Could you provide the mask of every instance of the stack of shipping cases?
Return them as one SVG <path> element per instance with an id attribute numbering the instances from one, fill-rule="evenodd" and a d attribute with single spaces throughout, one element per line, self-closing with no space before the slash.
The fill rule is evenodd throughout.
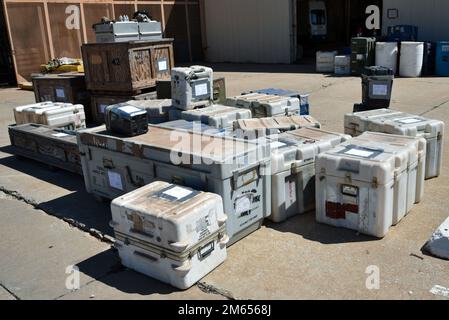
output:
<path id="1" fill-rule="evenodd" d="M 149 125 L 149 132 L 138 136 L 125 138 L 108 133 L 103 126 L 78 132 L 78 142 L 86 187 L 87 191 L 97 196 L 112 199 L 143 186 L 156 180 L 160 180 L 218 194 L 222 197 L 225 212 L 228 216 L 227 230 L 231 244 L 259 228 L 264 218 L 271 214 L 271 198 L 264 195 L 271 194 L 270 157 L 269 149 L 264 145 L 227 137 L 204 135 L 199 133 Z"/>
<path id="2" fill-rule="evenodd" d="M 396 111 L 388 109 L 380 109 L 367 112 L 345 114 L 345 133 L 356 136 L 366 131 L 380 132 L 383 133 L 425 138 L 427 143 L 426 152 L 426 171 L 425 175 L 426 179 L 436 177 L 440 175 L 442 162 L 443 148 L 444 122 L 406 113 Z"/>

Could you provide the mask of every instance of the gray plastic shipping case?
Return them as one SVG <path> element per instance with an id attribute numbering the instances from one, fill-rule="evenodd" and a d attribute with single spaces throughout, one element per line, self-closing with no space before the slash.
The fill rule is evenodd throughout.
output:
<path id="1" fill-rule="evenodd" d="M 233 127 L 236 137 L 250 140 L 283 132 L 298 129 L 304 127 L 311 127 L 320 128 L 321 124 L 317 120 L 310 116 L 301 116 L 293 115 L 291 116 L 273 117 L 246 119 L 238 120 L 233 122 Z"/>
<path id="2" fill-rule="evenodd" d="M 444 122 L 402 112 L 386 109 L 379 109 L 366 112 L 352 113 L 345 115 L 345 132 L 354 136 L 360 135 L 363 131 L 369 131 L 425 138 L 427 143 L 426 152 L 426 169 L 425 178 L 428 179 L 439 176 L 442 164 L 443 148 Z"/>
<path id="3" fill-rule="evenodd" d="M 189 67 L 176 67 L 171 70 L 171 79 L 172 101 L 174 107 L 183 110 L 189 110 L 209 105 L 213 99 L 213 69 L 203 66 L 195 66 L 197 65 Z"/>
<path id="4" fill-rule="evenodd" d="M 365 234 L 380 238 L 384 237 L 396 219 L 400 219 L 406 206 L 407 192 L 409 152 L 408 148 L 401 146 L 385 145 L 352 139 L 330 150 L 318 155 L 315 160 L 316 180 L 316 218 L 318 222 L 340 227 L 352 229 Z"/>
<path id="5" fill-rule="evenodd" d="M 147 40 L 162 39 L 162 34 L 161 23 L 157 21 L 146 21 L 144 22 L 138 22 L 139 38 L 141 40 Z"/>
<path id="6" fill-rule="evenodd" d="M 426 140 L 421 137 L 412 137 L 372 132 L 364 132 L 363 134 L 352 139 L 353 142 L 361 141 L 365 146 L 380 147 L 389 152 L 402 152 L 405 148 L 408 153 L 407 173 L 408 177 L 407 182 L 407 189 L 406 204 L 405 208 L 403 202 L 398 203 L 403 206 L 395 210 L 393 217 L 393 225 L 397 224 L 411 209 L 413 204 L 421 202 L 424 192 L 425 169 L 426 153 Z"/>
<path id="7" fill-rule="evenodd" d="M 96 36 L 96 42 L 99 43 L 124 42 L 131 41 L 135 41 L 139 40 L 139 26 L 138 22 L 134 21 L 119 21 L 115 22 L 99 23 L 94 25 L 94 29 Z"/>
<path id="8" fill-rule="evenodd" d="M 198 121 L 189 121 L 180 119 L 182 120 L 176 120 L 162 123 L 157 126 L 165 128 L 171 128 L 179 130 L 184 130 L 191 131 L 204 134 L 216 136 L 225 136 L 232 137 L 233 133 L 232 129 L 228 128 L 224 128 L 220 129 L 204 124 Z"/>
<path id="9" fill-rule="evenodd" d="M 183 130 L 177 130 L 150 125 L 148 133 L 130 138 L 125 138 L 109 135 L 104 126 L 82 131 L 77 135 L 80 151 L 86 190 L 100 197 L 112 199 L 157 180 L 165 181 L 200 190 L 219 194 L 223 200 L 225 212 L 228 216 L 227 230 L 231 244 L 259 228 L 264 218 L 271 214 L 271 195 L 270 154 L 267 146 L 230 138 L 204 135 Z"/>
<path id="10" fill-rule="evenodd" d="M 314 209 L 315 205 L 315 169 L 314 164 L 316 155 L 320 153 L 331 149 L 337 145 L 351 138 L 347 135 L 326 131 L 314 128 L 303 128 L 298 130 L 286 132 L 279 135 L 277 140 L 271 143 L 272 153 L 271 157 L 272 179 L 272 214 L 267 218 L 275 222 L 282 222 L 294 215 L 301 214 Z"/>
<path id="11" fill-rule="evenodd" d="M 226 258 L 226 245 L 229 239 L 225 232 L 225 222 L 227 218 L 223 210 L 223 203 L 221 197 L 217 194 L 203 192 L 161 181 L 156 181 L 117 198 L 111 202 L 112 221 L 111 222 L 117 241 L 115 245 L 121 258 L 123 265 L 181 289 L 185 289 L 191 286 L 223 262 Z"/>
<path id="12" fill-rule="evenodd" d="M 272 95 L 255 93 L 243 95 L 228 98 L 226 101 L 226 105 L 240 108 L 250 109 L 254 118 L 274 117 L 279 116 L 299 115 L 300 111 L 300 100 L 297 98 L 288 97 Z"/>
<path id="13" fill-rule="evenodd" d="M 146 110 L 148 115 L 148 122 L 151 124 L 156 124 L 163 123 L 169 121 L 169 115 L 168 113 L 172 105 L 171 99 L 154 99 L 152 100 L 131 100 L 125 103 L 145 110 Z"/>
<path id="14" fill-rule="evenodd" d="M 243 119 L 251 119 L 251 111 L 239 108 L 231 107 L 217 104 L 202 108 L 186 111 L 181 112 L 181 118 L 185 120 L 192 121 L 199 121 L 210 126 L 221 129 L 222 128 L 232 128 L 233 124 L 233 121 Z"/>

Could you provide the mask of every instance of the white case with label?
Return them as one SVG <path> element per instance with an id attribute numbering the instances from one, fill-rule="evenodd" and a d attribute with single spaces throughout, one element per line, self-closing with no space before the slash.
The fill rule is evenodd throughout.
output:
<path id="1" fill-rule="evenodd" d="M 279 96 L 266 94 L 253 93 L 234 97 L 226 99 L 226 105 L 241 108 L 250 109 L 254 118 L 258 118 L 282 116 L 297 115 L 300 113 L 300 102 L 298 98 Z"/>
<path id="2" fill-rule="evenodd" d="M 271 143 L 272 154 L 271 158 L 272 178 L 272 214 L 267 218 L 275 222 L 282 222 L 292 216 L 312 210 L 315 206 L 315 168 L 314 166 L 315 156 L 320 153 L 326 151 L 343 142 L 351 138 L 347 135 L 326 131 L 314 128 L 304 128 L 280 134 L 277 140 Z"/>
<path id="3" fill-rule="evenodd" d="M 408 208 L 414 203 L 418 203 L 422 200 L 424 193 L 424 186 L 426 162 L 426 140 L 421 137 L 413 137 L 388 134 L 376 132 L 368 132 L 368 131 L 353 139 L 366 141 L 378 144 L 385 144 L 395 146 L 402 146 L 409 149 L 410 154 L 408 164 L 408 172 L 413 171 L 416 166 L 416 173 L 411 172 L 409 175 L 409 180 L 408 184 L 410 189 L 407 193 L 407 204 Z M 412 178 L 415 174 L 416 179 Z M 415 195 L 413 200 L 413 194 Z"/>
<path id="4" fill-rule="evenodd" d="M 223 204 L 220 196 L 212 193 L 201 192 L 188 188 L 160 181 L 156 181 L 113 200 L 111 204 L 112 219 L 111 223 L 118 242 L 117 248 L 123 265 L 184 290 L 191 286 L 223 262 L 226 258 L 226 245 L 229 239 L 225 233 L 225 226 L 226 216 L 223 211 Z"/>
<path id="5" fill-rule="evenodd" d="M 182 110 L 189 110 L 209 105 L 213 99 L 213 69 L 203 66 L 192 66 L 190 67 L 176 67 L 171 70 L 171 93 L 173 106 Z"/>
<path id="6" fill-rule="evenodd" d="M 384 237 L 392 225 L 395 208 L 399 209 L 406 199 L 407 185 L 407 178 L 408 152 L 406 148 L 398 147 L 396 152 L 388 152 L 383 144 L 373 148 L 370 144 L 361 141 L 350 140 L 332 149 L 318 155 L 315 160 L 316 180 L 316 218 L 318 222 L 355 230 L 361 233 L 380 238 Z"/>
<path id="7" fill-rule="evenodd" d="M 320 128 L 321 124 L 317 120 L 310 116 L 301 116 L 294 115 L 290 116 L 261 118 L 245 119 L 234 121 L 233 126 L 236 137 L 243 138 L 250 140 L 265 136 L 267 136 L 291 130 L 295 130 L 304 127 L 309 127 Z"/>
<path id="8" fill-rule="evenodd" d="M 351 134 L 358 135 L 365 131 L 370 131 L 425 138 L 427 142 L 426 153 L 426 170 L 425 177 L 427 179 L 439 176 L 442 163 L 443 148 L 444 122 L 438 120 L 434 120 L 419 116 L 387 109 L 380 109 L 368 114 L 365 112 L 349 114 L 345 115 L 345 132 Z"/>
<path id="9" fill-rule="evenodd" d="M 31 123 L 48 125 L 48 126 L 61 128 L 74 129 L 85 128 L 86 126 L 84 108 L 82 105 L 78 104 L 74 105 L 69 103 L 45 102 L 17 107 L 14 110 L 15 119 L 17 124 Z"/>
<path id="10" fill-rule="evenodd" d="M 233 126 L 233 121 L 243 119 L 247 119 L 251 118 L 251 111 L 239 108 L 232 107 L 216 104 L 218 105 L 213 105 L 203 108 L 186 111 L 181 113 L 181 118 L 185 120 L 192 121 L 199 121 L 205 124 L 219 129 L 224 128 L 229 128 Z"/>

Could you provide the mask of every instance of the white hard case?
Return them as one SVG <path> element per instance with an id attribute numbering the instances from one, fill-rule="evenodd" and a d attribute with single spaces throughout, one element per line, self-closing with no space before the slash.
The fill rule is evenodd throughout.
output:
<path id="1" fill-rule="evenodd" d="M 183 110 L 190 110 L 195 108 L 209 105 L 213 99 L 213 69 L 203 66 L 192 66 L 190 67 L 176 67 L 171 70 L 171 90 L 172 102 L 174 107 Z"/>
<path id="2" fill-rule="evenodd" d="M 352 229 L 362 233 L 380 238 L 384 237 L 393 223 L 393 215 L 395 208 L 400 208 L 400 203 L 394 203 L 400 200 L 405 202 L 406 194 L 408 154 L 405 148 L 403 152 L 392 153 L 386 152 L 383 147 L 370 148 L 368 144 L 361 141 L 350 140 L 329 151 L 319 154 L 315 159 L 316 179 L 316 218 L 318 222 L 340 227 Z"/>
<path id="3" fill-rule="evenodd" d="M 156 181 L 114 199 L 111 203 L 112 220 L 111 225 L 115 232 L 130 235 L 138 239 L 175 252 L 183 252 L 220 230 L 227 218 L 223 210 L 223 203 L 221 197 L 215 193 L 204 192 L 161 181 Z"/>
<path id="4" fill-rule="evenodd" d="M 409 171 L 414 168 L 416 162 L 417 163 L 416 176 L 416 180 L 414 180 L 412 176 L 409 175 L 409 188 L 415 188 L 415 191 L 411 190 L 407 193 L 407 203 L 408 207 L 414 203 L 418 203 L 422 200 L 424 193 L 424 186 L 426 162 L 426 140 L 421 137 L 413 137 L 388 134 L 376 132 L 370 132 L 368 131 L 353 139 L 363 140 L 379 144 L 385 144 L 395 146 L 402 146 L 409 149 L 410 153 L 408 163 Z M 415 199 L 413 199 L 412 194 L 415 194 Z"/>
<path id="5" fill-rule="evenodd" d="M 292 216 L 312 210 L 315 206 L 315 171 L 314 164 L 315 156 L 320 153 L 328 150 L 349 139 L 351 137 L 346 135 L 313 128 L 304 128 L 297 130 L 283 133 L 279 135 L 279 140 L 271 142 L 272 154 L 271 160 L 272 176 L 272 214 L 267 218 L 275 222 L 282 222 Z"/>
<path id="6" fill-rule="evenodd" d="M 241 108 L 250 109 L 254 118 L 274 117 L 281 116 L 298 115 L 300 111 L 300 102 L 298 98 L 280 96 L 265 94 L 253 93 L 234 97 L 226 99 L 226 105 Z"/>
<path id="7" fill-rule="evenodd" d="M 426 169 L 425 178 L 428 179 L 439 176 L 441 171 L 443 148 L 444 122 L 430 119 L 419 116 L 387 109 L 380 109 L 367 115 L 365 112 L 349 114 L 345 115 L 345 132 L 351 134 L 358 135 L 365 131 L 371 131 L 416 137 L 423 137 L 427 140 L 426 163 Z"/>
<path id="8" fill-rule="evenodd" d="M 234 121 L 233 128 L 237 137 L 242 138 L 253 139 L 278 133 L 291 130 L 295 130 L 304 127 L 311 127 L 320 128 L 321 126 L 317 120 L 310 116 L 300 116 L 295 115 L 291 116 L 246 119 Z"/>
<path id="9" fill-rule="evenodd" d="M 69 103 L 44 102 L 30 105 L 16 107 L 14 110 L 16 124 L 33 123 L 38 124 L 42 124 L 53 127 L 72 129 L 86 128 L 84 108 L 82 105 L 78 104 L 74 105 Z"/>
<path id="10" fill-rule="evenodd" d="M 192 121 L 199 121 L 205 124 L 219 129 L 232 127 L 233 121 L 243 119 L 251 119 L 251 111 L 249 110 L 238 108 L 221 105 L 212 105 L 208 107 L 186 111 L 181 112 L 181 118 L 185 120 Z"/>

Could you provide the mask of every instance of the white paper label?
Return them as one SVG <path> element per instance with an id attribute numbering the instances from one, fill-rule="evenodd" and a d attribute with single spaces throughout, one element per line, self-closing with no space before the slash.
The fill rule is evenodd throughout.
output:
<path id="1" fill-rule="evenodd" d="M 167 61 L 165 60 L 160 60 L 162 61 L 158 61 L 158 70 L 160 71 L 164 71 L 168 70 L 167 65 Z"/>
<path id="2" fill-rule="evenodd" d="M 108 170 L 108 174 L 109 184 L 110 186 L 116 189 L 123 190 L 123 188 L 121 176 L 119 173 L 111 171 Z"/>
<path id="3" fill-rule="evenodd" d="M 249 197 L 245 196 L 246 197 L 242 197 L 236 200 L 235 205 L 236 214 L 239 215 L 242 213 L 249 211 L 251 208 L 251 202 Z"/>
<path id="4" fill-rule="evenodd" d="M 58 88 L 56 88 L 56 97 L 59 98 L 65 98 L 65 94 L 64 89 Z"/>
<path id="5" fill-rule="evenodd" d="M 296 183 L 293 181 L 287 181 L 285 184 L 285 207 L 288 208 L 293 204 L 296 202 Z"/>
<path id="6" fill-rule="evenodd" d="M 208 84 L 206 83 L 202 83 L 204 84 L 199 84 L 195 86 L 195 95 L 198 96 L 204 95 L 208 94 Z"/>
<path id="7" fill-rule="evenodd" d="M 372 92 L 373 90 L 373 95 L 383 96 L 387 95 L 388 90 L 388 86 L 386 85 L 378 85 L 374 84 L 373 87 Z"/>
<path id="8" fill-rule="evenodd" d="M 51 135 L 57 137 L 62 137 L 69 136 L 69 134 L 65 133 L 56 133 L 54 134 Z"/>
<path id="9" fill-rule="evenodd" d="M 283 147 L 287 145 L 287 144 L 277 141 L 273 142 L 270 145 L 271 149 L 274 149 Z"/>
<path id="10" fill-rule="evenodd" d="M 98 107 L 99 113 L 104 113 L 107 106 L 106 104 L 100 104 Z"/>
<path id="11" fill-rule="evenodd" d="M 410 118 L 406 119 L 401 119 L 396 122 L 399 122 L 405 124 L 410 124 L 419 122 L 423 121 L 421 119 L 413 118 Z"/>
<path id="12" fill-rule="evenodd" d="M 363 60 L 364 59 L 364 55 L 362 54 L 357 54 L 356 58 L 358 59 L 356 60 Z"/>
<path id="13" fill-rule="evenodd" d="M 126 113 L 130 114 L 141 111 L 145 111 L 144 110 L 137 108 L 133 106 L 122 106 L 124 107 L 119 107 L 118 109 Z"/>
<path id="14" fill-rule="evenodd" d="M 449 46 L 447 45 L 445 45 L 441 47 L 442 52 L 449 52 Z"/>
<path id="15" fill-rule="evenodd" d="M 192 191 L 181 187 L 177 187 L 177 186 L 163 192 L 163 194 L 173 197 L 179 200 L 191 194 L 192 192 Z"/>
<path id="16" fill-rule="evenodd" d="M 347 151 L 346 150 L 345 154 L 357 156 L 367 158 L 373 155 L 375 153 L 370 151 L 355 149 L 351 149 Z"/>

